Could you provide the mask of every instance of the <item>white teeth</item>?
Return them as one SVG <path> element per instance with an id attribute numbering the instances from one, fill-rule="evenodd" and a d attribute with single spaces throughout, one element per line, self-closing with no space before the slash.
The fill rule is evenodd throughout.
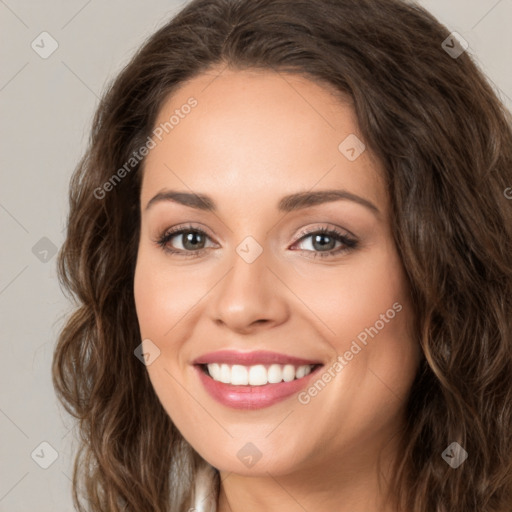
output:
<path id="1" fill-rule="evenodd" d="M 221 378 L 221 372 L 219 364 L 215 363 L 208 365 L 208 369 L 211 376 L 216 380 L 224 382 Z"/>
<path id="2" fill-rule="evenodd" d="M 224 383 L 230 383 L 231 379 L 231 371 L 230 366 L 222 364 L 224 365 L 220 365 L 220 371 L 219 380 Z"/>
<path id="3" fill-rule="evenodd" d="M 285 365 L 283 371 L 283 378 L 285 382 L 289 382 L 295 379 L 295 369 L 293 365 Z"/>
<path id="4" fill-rule="evenodd" d="M 231 369 L 231 384 L 236 385 L 248 385 L 248 372 L 246 367 L 241 365 L 233 365 Z"/>
<path id="5" fill-rule="evenodd" d="M 261 385 L 267 383 L 267 372 L 265 366 L 261 365 L 257 365 L 249 367 L 249 373 L 248 384 L 253 385 Z"/>
<path id="6" fill-rule="evenodd" d="M 267 383 L 278 383 L 282 381 L 283 379 L 283 373 L 282 366 L 278 364 L 274 364 L 269 367 L 268 372 Z"/>
<path id="7" fill-rule="evenodd" d="M 301 378 L 305 376 L 306 374 L 306 367 L 304 366 L 302 366 L 298 368 L 296 372 L 296 378 Z"/>
<path id="8" fill-rule="evenodd" d="M 288 382 L 304 377 L 310 373 L 314 365 L 305 365 L 297 367 L 291 364 L 282 365 L 278 364 L 272 364 L 267 367 L 261 364 L 252 366 L 234 365 L 212 363 L 207 365 L 208 371 L 211 377 L 215 380 L 226 384 L 239 385 L 248 385 L 259 386 L 261 385 L 279 383 L 283 381 Z"/>

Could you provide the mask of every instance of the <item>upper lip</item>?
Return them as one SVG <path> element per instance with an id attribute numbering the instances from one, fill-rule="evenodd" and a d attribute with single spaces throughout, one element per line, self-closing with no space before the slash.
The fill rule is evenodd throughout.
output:
<path id="1" fill-rule="evenodd" d="M 201 355 L 192 362 L 197 365 L 202 364 L 218 363 L 247 365 L 247 366 L 259 364 L 292 364 L 297 366 L 306 365 L 313 365 L 322 364 L 321 361 L 310 360 L 284 354 L 268 351 L 259 351 L 243 352 L 231 350 L 221 350 Z"/>

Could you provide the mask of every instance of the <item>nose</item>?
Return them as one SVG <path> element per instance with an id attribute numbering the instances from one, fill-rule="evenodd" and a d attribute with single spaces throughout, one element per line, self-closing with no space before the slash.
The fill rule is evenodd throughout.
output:
<path id="1" fill-rule="evenodd" d="M 232 266 L 216 287 L 211 296 L 210 308 L 212 320 L 218 325 L 239 333 L 250 333 L 256 330 L 270 328 L 280 324 L 286 320 L 289 314 L 289 308 L 286 300 L 285 287 L 277 272 L 269 267 L 265 251 L 263 251 L 255 260 L 249 263 L 235 251 Z"/>

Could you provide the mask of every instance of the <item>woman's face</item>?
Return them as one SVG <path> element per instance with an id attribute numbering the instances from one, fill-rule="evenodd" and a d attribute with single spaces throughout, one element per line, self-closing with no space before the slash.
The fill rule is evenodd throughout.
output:
<path id="1" fill-rule="evenodd" d="M 388 199 L 380 165 L 363 146 L 352 106 L 337 99 L 324 87 L 295 75 L 265 71 L 227 71 L 205 74 L 188 82 L 163 105 L 156 123 L 152 147 L 146 159 L 141 194 L 141 230 L 134 289 L 137 312 L 150 379 L 165 410 L 186 439 L 200 455 L 218 469 L 248 475 L 274 475 L 342 469 L 350 461 L 350 472 L 373 464 L 378 450 L 389 444 L 404 422 L 404 404 L 417 369 L 419 350 L 412 336 L 412 313 L 404 271 L 391 235 Z"/>

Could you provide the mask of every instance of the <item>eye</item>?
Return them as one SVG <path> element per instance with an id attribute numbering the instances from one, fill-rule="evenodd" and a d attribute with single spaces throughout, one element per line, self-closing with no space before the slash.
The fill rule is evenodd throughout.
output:
<path id="1" fill-rule="evenodd" d="M 167 230 L 155 241 L 166 253 L 175 254 L 185 257 L 199 257 L 207 251 L 205 244 L 207 240 L 211 240 L 208 234 L 203 230 L 191 225 L 186 226 L 178 226 Z M 339 254 L 347 252 L 354 249 L 358 246 L 358 241 L 354 238 L 336 229 L 325 227 L 319 229 L 300 232 L 300 237 L 294 245 L 300 244 L 304 240 L 311 239 L 309 245 L 312 249 L 301 249 L 305 252 L 314 254 L 307 257 L 333 257 Z M 175 238 L 181 241 L 182 248 L 175 248 L 171 242 Z M 336 248 L 337 243 L 341 245 Z"/>
<path id="2" fill-rule="evenodd" d="M 314 253 L 312 257 L 328 257 L 337 255 L 355 249 L 358 245 L 358 241 L 350 236 L 335 229 L 330 229 L 327 227 L 323 227 L 319 229 L 302 232 L 298 241 L 299 243 L 303 240 L 311 239 L 310 243 L 304 245 L 308 245 L 313 249 L 306 249 L 306 252 L 312 252 Z M 337 249 L 335 247 L 337 242 L 341 244 Z"/>
<path id="3" fill-rule="evenodd" d="M 210 238 L 206 232 L 189 224 L 188 226 L 179 226 L 165 231 L 155 242 L 165 251 L 172 254 L 179 254 L 185 257 L 192 257 L 199 256 L 207 250 L 204 246 L 205 241 Z M 182 248 L 173 248 L 171 242 L 175 238 L 181 241 Z"/>

